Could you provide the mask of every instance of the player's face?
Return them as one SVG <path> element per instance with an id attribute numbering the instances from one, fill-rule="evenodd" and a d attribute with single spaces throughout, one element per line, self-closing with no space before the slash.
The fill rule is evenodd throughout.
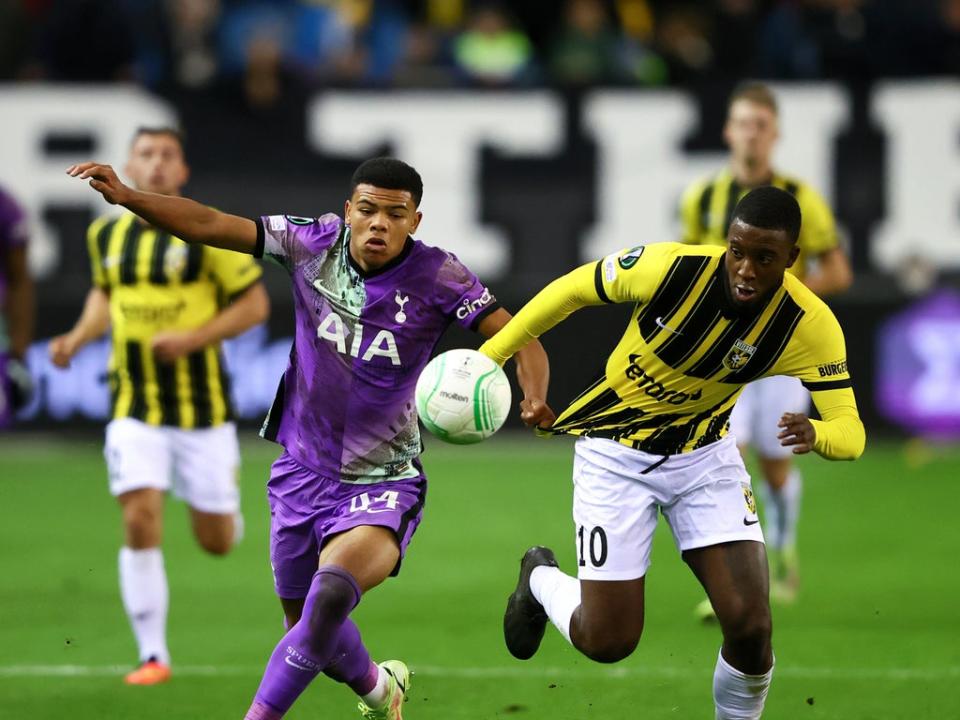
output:
<path id="1" fill-rule="evenodd" d="M 375 270 L 397 257 L 403 249 L 408 236 L 415 232 L 422 216 L 417 210 L 415 201 L 410 191 L 382 188 L 367 184 L 359 184 L 345 206 L 345 222 L 351 229 L 350 252 L 356 262 L 365 270 Z"/>
<path id="2" fill-rule="evenodd" d="M 125 171 L 137 189 L 167 195 L 179 195 L 189 176 L 189 170 L 184 157 L 182 148 L 178 139 L 171 135 L 161 133 L 153 134 L 144 133 L 138 136 L 131 147 L 129 159 Z"/>
<path id="3" fill-rule="evenodd" d="M 791 242 L 786 230 L 773 230 L 755 227 L 738 219 L 732 223 L 728 232 L 728 241 L 725 263 L 727 273 L 729 298 L 733 305 L 741 309 L 749 309 L 761 303 L 782 284 L 785 271 L 794 264 L 800 249 Z"/>
<path id="4" fill-rule="evenodd" d="M 777 116 L 771 108 L 746 99 L 739 99 L 731 105 L 724 131 L 724 137 L 734 158 L 747 164 L 769 164 L 778 133 Z"/>

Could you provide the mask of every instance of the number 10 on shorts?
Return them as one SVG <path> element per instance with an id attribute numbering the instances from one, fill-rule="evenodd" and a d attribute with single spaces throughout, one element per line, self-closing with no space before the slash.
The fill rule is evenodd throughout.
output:
<path id="1" fill-rule="evenodd" d="M 605 564 L 607 557 L 607 539 L 604 529 L 599 526 L 594 527 L 588 531 L 581 525 L 577 530 L 578 544 L 578 563 L 580 567 L 586 566 L 588 556 L 592 567 L 601 567 Z"/>

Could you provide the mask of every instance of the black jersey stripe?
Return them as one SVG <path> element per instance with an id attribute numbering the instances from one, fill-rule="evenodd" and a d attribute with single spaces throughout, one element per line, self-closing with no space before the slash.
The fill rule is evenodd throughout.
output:
<path id="1" fill-rule="evenodd" d="M 832 390 L 848 388 L 852 387 L 852 379 L 843 379 L 824 381 L 802 381 L 803 386 L 811 392 Z"/>
<path id="2" fill-rule="evenodd" d="M 96 244 L 99 254 L 99 261 L 102 268 L 107 255 L 109 244 L 110 235 L 117 221 L 116 219 L 107 222 L 102 226 L 97 235 L 96 240 Z"/>
<path id="3" fill-rule="evenodd" d="M 694 439 L 697 430 L 702 423 L 713 415 L 740 390 L 737 388 L 713 406 L 694 416 L 684 423 L 680 424 L 674 424 L 678 418 L 674 416 L 670 423 L 663 423 L 658 430 L 645 439 L 634 442 L 634 448 L 651 454 L 666 455 L 674 455 L 682 452 L 685 445 Z"/>
<path id="4" fill-rule="evenodd" d="M 201 349 L 188 355 L 188 364 L 192 399 L 195 411 L 195 427 L 209 427 L 212 423 L 212 405 L 210 395 L 211 391 L 208 381 L 208 370 L 205 350 Z"/>
<path id="5" fill-rule="evenodd" d="M 183 283 L 194 282 L 199 278 L 203 259 L 203 246 L 195 243 L 187 244 L 187 257 L 184 270 L 181 279 Z"/>
<path id="6" fill-rule="evenodd" d="M 710 209 L 712 199 L 716 184 L 715 181 L 708 183 L 701 194 L 699 201 L 699 215 L 700 229 L 701 233 L 709 231 Z"/>
<path id="7" fill-rule="evenodd" d="M 641 335 L 648 344 L 655 334 L 662 329 L 657 323 L 669 324 L 670 319 L 691 293 L 697 281 L 711 260 L 710 256 L 690 255 L 677 258 L 670 267 L 665 278 L 658 287 L 653 297 L 638 315 L 637 321 Z"/>
<path id="8" fill-rule="evenodd" d="M 134 220 L 130 224 L 127 230 L 123 243 L 120 255 L 119 270 L 119 280 L 120 284 L 131 285 L 137 283 L 136 271 L 137 259 L 142 233 L 138 223 Z"/>
<path id="9" fill-rule="evenodd" d="M 723 369 L 722 361 L 737 339 L 742 339 L 751 331 L 759 319 L 760 313 L 751 317 L 739 318 L 735 319 L 724 331 L 709 350 L 705 352 L 699 360 L 684 373 L 689 376 L 706 379 Z"/>
<path id="10" fill-rule="evenodd" d="M 181 422 L 180 415 L 180 406 L 177 389 L 176 372 L 176 367 L 174 363 L 156 362 L 156 378 L 158 389 L 158 397 L 161 413 L 161 425 L 180 426 Z"/>
<path id="11" fill-rule="evenodd" d="M 605 303 L 610 303 L 612 302 L 605 291 L 603 283 L 602 268 L 603 261 L 601 260 L 596 263 L 594 278 L 596 292 L 600 300 L 601 300 Z"/>
<path id="12" fill-rule="evenodd" d="M 722 231 L 723 235 L 726 236 L 732 221 L 733 214 L 737 203 L 739 199 L 739 195 L 741 188 L 737 182 L 731 179 L 727 187 L 727 191 L 726 206 Z"/>
<path id="13" fill-rule="evenodd" d="M 168 233 L 162 232 L 158 232 L 152 249 L 149 274 L 149 282 L 153 284 L 164 285 L 168 284 L 169 280 L 165 271 L 165 259 L 171 243 L 171 237 Z"/>
<path id="14" fill-rule="evenodd" d="M 794 181 L 785 181 L 784 190 L 794 196 L 796 196 L 799 189 L 799 184 Z"/>
<path id="15" fill-rule="evenodd" d="M 144 388 L 145 388 L 145 354 L 147 350 L 141 341 L 126 341 L 126 369 L 130 379 L 131 393 L 131 399 L 129 417 L 146 421 L 147 407 Z"/>
<path id="16" fill-rule="evenodd" d="M 718 273 L 714 273 L 707 286 L 699 296 L 694 306 L 665 343 L 655 350 L 655 354 L 665 363 L 676 370 L 701 346 L 703 339 L 722 318 L 721 309 L 724 298 L 721 280 Z"/>
<path id="17" fill-rule="evenodd" d="M 217 352 L 216 359 L 217 371 L 219 378 L 223 400 L 225 405 L 225 420 L 229 421 L 234 419 L 234 415 L 232 397 L 232 388 L 229 374 L 227 373 L 222 352 Z"/>
<path id="18" fill-rule="evenodd" d="M 756 350 L 744 367 L 725 376 L 720 382 L 733 383 L 748 383 L 763 375 L 779 358 L 790 339 L 797 325 L 804 314 L 804 310 L 790 297 L 788 293 L 784 293 L 776 309 L 757 340 Z"/>
<path id="19" fill-rule="evenodd" d="M 621 402 L 620 398 L 612 388 L 608 388 L 563 419 L 562 423 L 558 423 L 557 429 L 565 428 L 575 426 L 580 422 L 591 418 L 614 407 Z M 580 399 L 586 396 L 589 393 L 582 393 L 578 398 L 571 403 L 571 406 L 575 406 Z"/>

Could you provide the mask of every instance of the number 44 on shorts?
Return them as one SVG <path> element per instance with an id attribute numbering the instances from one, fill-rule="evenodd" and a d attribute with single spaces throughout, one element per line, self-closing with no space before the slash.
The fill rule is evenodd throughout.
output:
<path id="1" fill-rule="evenodd" d="M 396 510 L 400 493 L 396 491 L 386 491 L 377 497 L 371 498 L 369 493 L 364 492 L 351 498 L 350 509 L 350 513 L 363 512 L 374 514 Z"/>
<path id="2" fill-rule="evenodd" d="M 601 567 L 605 564 L 607 557 L 607 538 L 604 529 L 598 525 L 588 532 L 582 524 L 578 529 L 577 535 L 578 539 L 578 562 L 581 567 L 586 566 L 588 557 L 592 567 Z"/>

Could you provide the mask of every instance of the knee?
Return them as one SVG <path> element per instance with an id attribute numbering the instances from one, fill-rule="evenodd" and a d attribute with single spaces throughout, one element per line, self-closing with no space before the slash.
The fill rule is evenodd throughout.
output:
<path id="1" fill-rule="evenodd" d="M 155 546 L 160 530 L 161 515 L 155 509 L 146 504 L 139 504 L 131 503 L 123 508 L 123 520 L 128 544 L 136 548 Z"/>
<path id="2" fill-rule="evenodd" d="M 232 538 L 232 534 L 226 534 L 222 533 L 214 534 L 212 533 L 198 537 L 198 543 L 205 552 L 215 556 L 225 556 L 230 552 L 233 546 Z"/>
<path id="3" fill-rule="evenodd" d="M 359 601 L 357 587 L 340 575 L 327 572 L 320 575 L 316 580 L 308 601 L 311 605 L 307 617 L 311 635 L 319 635 L 328 631 L 331 622 L 336 623 L 342 622 L 349 614 Z"/>
<path id="4" fill-rule="evenodd" d="M 642 632 L 642 625 L 634 628 L 627 628 L 620 626 L 615 628 L 595 627 L 588 627 L 578 626 L 572 634 L 572 638 L 576 647 L 585 655 L 596 662 L 605 663 L 614 663 L 624 659 L 631 655 L 638 645 Z"/>
<path id="5" fill-rule="evenodd" d="M 616 663 L 630 656 L 638 645 L 639 637 L 634 638 L 607 638 L 591 639 L 577 646 L 587 657 L 596 662 L 603 663 Z"/>
<path id="6" fill-rule="evenodd" d="M 772 633 L 772 624 L 769 606 L 759 608 L 745 608 L 724 623 L 723 631 L 725 642 L 730 644 L 745 652 L 756 652 L 762 654 L 770 645 Z"/>

